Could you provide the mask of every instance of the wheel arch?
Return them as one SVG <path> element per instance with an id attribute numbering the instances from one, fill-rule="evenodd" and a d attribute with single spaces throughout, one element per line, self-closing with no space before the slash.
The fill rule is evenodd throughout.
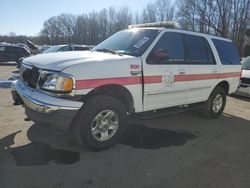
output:
<path id="1" fill-rule="evenodd" d="M 216 86 L 215 88 L 219 86 L 223 88 L 223 90 L 224 88 L 227 96 L 229 93 L 230 86 L 228 82 L 229 81 L 224 81 L 226 80 L 219 82 Z"/>
<path id="2" fill-rule="evenodd" d="M 126 108 L 129 113 L 134 113 L 135 111 L 134 102 L 133 97 L 130 91 L 125 87 L 121 85 L 115 84 L 110 84 L 106 85 L 100 86 L 92 90 L 86 95 L 85 95 L 83 100 L 86 101 L 92 97 L 98 95 L 107 95 L 115 98 L 122 102 Z"/>

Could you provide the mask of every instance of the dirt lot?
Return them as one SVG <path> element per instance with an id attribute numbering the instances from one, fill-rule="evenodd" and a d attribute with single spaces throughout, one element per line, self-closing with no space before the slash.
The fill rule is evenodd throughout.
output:
<path id="1" fill-rule="evenodd" d="M 142 121 L 131 125 L 124 141 L 113 148 L 102 152 L 90 152 L 80 148 L 71 138 L 61 132 L 56 131 L 43 126 L 35 125 L 27 119 L 21 106 L 13 106 L 10 94 L 10 89 L 0 88 L 0 188 L 7 188 L 22 187 L 29 188 L 39 187 L 44 188 L 79 187 L 83 188 L 100 187 L 160 188 L 165 187 L 173 188 L 178 187 L 192 188 L 197 187 L 218 187 L 223 188 L 234 187 L 246 188 L 250 187 L 250 99 L 235 97 L 229 97 L 225 112 L 222 117 L 216 120 L 205 119 L 193 112 L 185 113 L 147 121 Z M 15 66 L 0 66 L 0 78 L 9 78 Z"/>

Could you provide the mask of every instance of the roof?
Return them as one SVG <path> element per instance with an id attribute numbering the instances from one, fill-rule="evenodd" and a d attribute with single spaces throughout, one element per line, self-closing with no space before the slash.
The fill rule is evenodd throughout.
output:
<path id="1" fill-rule="evenodd" d="M 228 41 L 232 41 L 229 39 L 217 36 L 212 34 L 208 34 L 200 32 L 184 29 L 180 28 L 179 24 L 177 22 L 169 21 L 164 21 L 162 22 L 147 23 L 141 24 L 129 25 L 129 29 L 135 28 L 150 29 L 166 30 L 170 30 L 173 31 L 186 33 L 193 34 L 197 35 L 197 34 L 201 36 L 205 36 L 216 39 Z"/>

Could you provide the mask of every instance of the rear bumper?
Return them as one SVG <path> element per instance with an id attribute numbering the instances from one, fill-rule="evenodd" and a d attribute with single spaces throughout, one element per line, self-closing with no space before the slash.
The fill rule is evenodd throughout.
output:
<path id="1" fill-rule="evenodd" d="M 240 84 L 240 85 L 237 90 L 236 93 L 236 94 L 241 96 L 250 97 L 250 84 Z"/>
<path id="2" fill-rule="evenodd" d="M 28 117 L 35 122 L 42 124 L 49 124 L 57 127 L 57 128 L 65 130 L 70 124 L 72 120 L 76 114 L 83 104 L 82 102 L 68 100 L 50 96 L 40 91 L 29 87 L 19 80 L 12 83 L 12 93 L 18 95 L 21 99 L 25 107 L 25 111 Z"/>

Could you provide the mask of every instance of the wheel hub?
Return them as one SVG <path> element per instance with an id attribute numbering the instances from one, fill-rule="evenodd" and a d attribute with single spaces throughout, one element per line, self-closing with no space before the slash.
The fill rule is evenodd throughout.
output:
<path id="1" fill-rule="evenodd" d="M 221 94 L 217 94 L 213 101 L 213 110 L 216 114 L 217 113 L 221 110 L 223 103 L 223 99 Z"/>
<path id="2" fill-rule="evenodd" d="M 119 121 L 118 116 L 114 111 L 110 110 L 106 110 L 101 112 L 96 115 L 92 122 L 91 129 L 92 136 L 98 141 L 105 141 L 111 139 L 115 134 L 118 129 L 119 125 Z"/>

